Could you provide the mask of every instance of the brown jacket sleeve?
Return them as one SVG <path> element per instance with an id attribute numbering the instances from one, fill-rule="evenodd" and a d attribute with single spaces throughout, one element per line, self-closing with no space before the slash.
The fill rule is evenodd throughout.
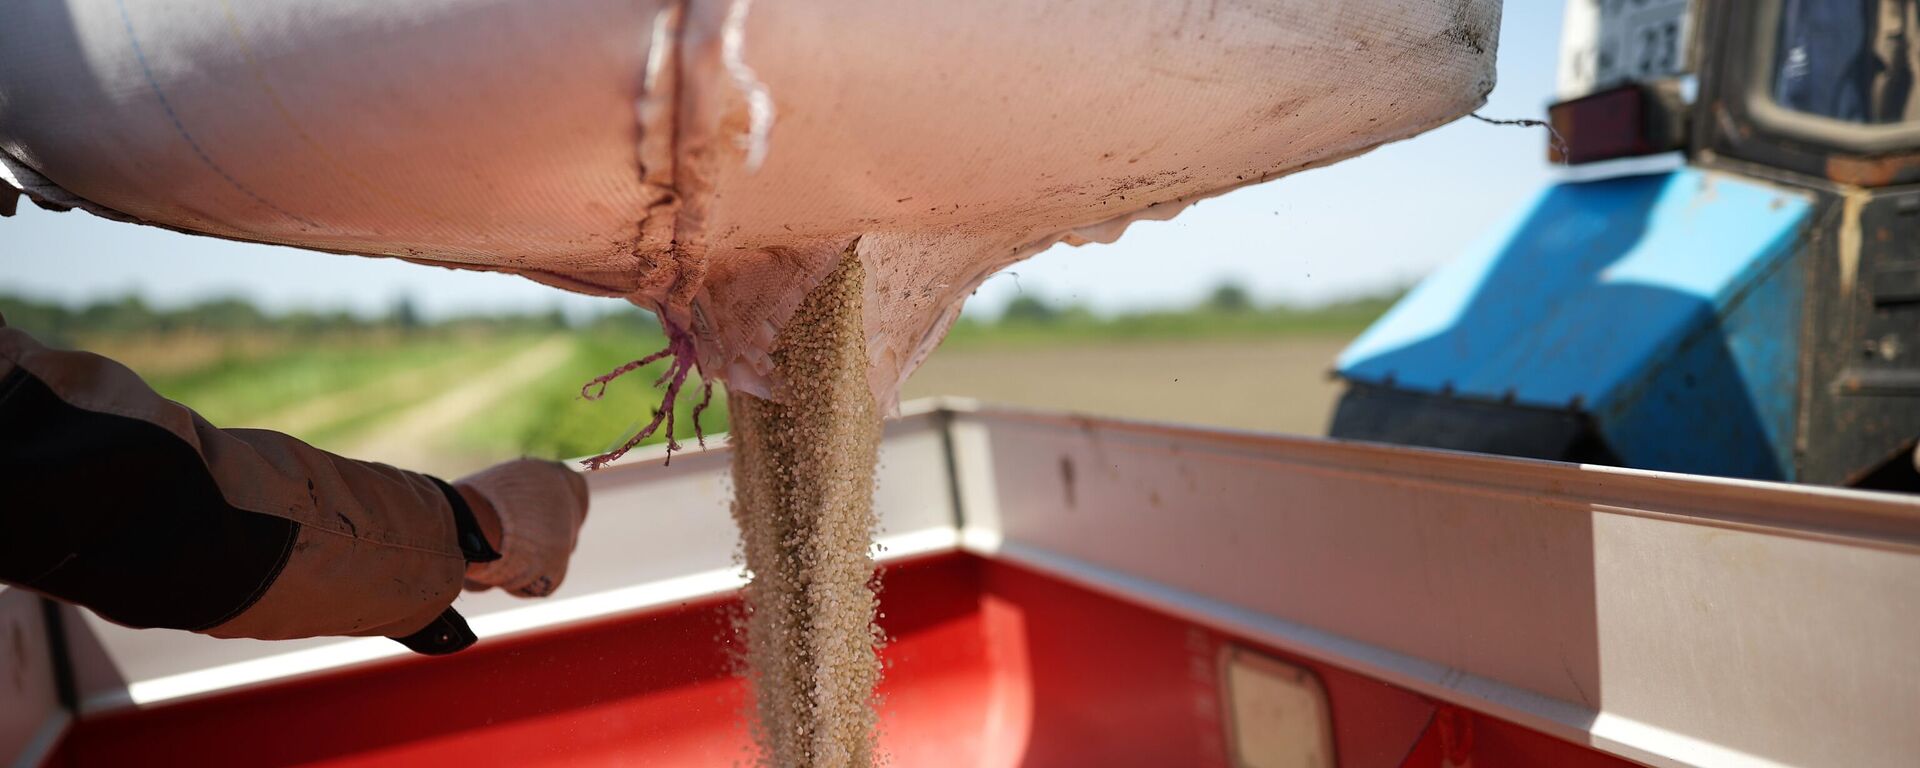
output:
<path id="1" fill-rule="evenodd" d="M 421 653 L 451 652 L 471 643 L 471 635 L 448 607 L 460 588 L 466 563 L 494 557 L 457 492 L 435 478 L 379 464 L 346 459 L 269 430 L 217 429 L 189 409 L 159 396 L 126 367 L 98 355 L 50 349 L 0 320 L 0 580 L 93 608 L 107 619 L 133 626 L 179 628 L 221 637 L 280 639 L 322 635 L 381 635 L 395 637 Z"/>

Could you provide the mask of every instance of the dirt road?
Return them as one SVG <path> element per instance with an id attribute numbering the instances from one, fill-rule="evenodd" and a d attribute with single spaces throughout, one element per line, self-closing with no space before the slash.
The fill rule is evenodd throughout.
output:
<path id="1" fill-rule="evenodd" d="M 1107 342 L 1083 345 L 1004 349 L 954 349 L 937 351 L 906 385 L 902 399 L 944 394 L 969 396 L 988 401 L 1106 415 L 1266 431 L 1323 435 L 1340 388 L 1325 375 L 1348 338 L 1308 336 L 1258 340 Z"/>
<path id="2" fill-rule="evenodd" d="M 450 476 L 477 468 L 486 462 L 451 453 L 440 442 L 455 432 L 461 423 L 565 361 L 574 347 L 567 336 L 553 336 L 488 368 L 463 378 L 460 384 L 387 420 L 342 451 L 347 456 L 383 462 L 410 469 Z"/>

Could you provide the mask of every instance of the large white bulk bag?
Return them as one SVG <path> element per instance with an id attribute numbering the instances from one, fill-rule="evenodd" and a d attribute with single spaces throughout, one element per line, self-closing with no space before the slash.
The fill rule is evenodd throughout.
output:
<path id="1" fill-rule="evenodd" d="M 740 390 L 770 396 L 768 346 L 802 296 L 852 247 L 867 265 L 866 319 L 875 398 L 890 407 L 900 383 L 941 338 L 963 299 L 990 273 L 1058 241 L 1110 240 L 1132 219 L 1168 217 L 1194 200 L 1356 154 L 1449 121 L 1477 107 L 1491 87 L 1500 4 L 1491 0 L 412 0 L 12 0 L 0 27 L 0 173 L 39 201 L 215 236 L 520 274 L 574 291 L 628 297 L 692 333 L 702 367 Z"/>

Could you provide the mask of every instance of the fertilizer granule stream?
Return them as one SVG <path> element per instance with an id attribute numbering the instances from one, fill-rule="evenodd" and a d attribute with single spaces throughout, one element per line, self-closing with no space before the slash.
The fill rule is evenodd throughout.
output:
<path id="1" fill-rule="evenodd" d="M 872 500 L 881 421 L 868 385 L 865 338 L 861 309 L 864 270 L 850 248 L 838 267 L 811 293 L 778 337 L 772 354 L 780 387 L 775 401 L 731 391 L 735 520 L 741 532 L 747 571 L 745 635 L 756 720 L 754 731 L 762 763 L 782 768 L 866 766 L 874 763 L 874 689 L 881 675 L 871 543 L 875 522 Z"/>

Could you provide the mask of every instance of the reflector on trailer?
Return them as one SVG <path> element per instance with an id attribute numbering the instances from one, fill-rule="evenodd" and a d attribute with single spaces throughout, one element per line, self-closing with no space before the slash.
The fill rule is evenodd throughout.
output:
<path id="1" fill-rule="evenodd" d="M 1244 649 L 1229 647 L 1223 652 L 1223 682 L 1229 718 L 1234 768 L 1334 768 L 1332 734 L 1325 689 L 1310 670 Z"/>
<path id="2" fill-rule="evenodd" d="M 1556 137 L 1549 145 L 1549 160 L 1554 163 L 1579 164 L 1655 154 L 1680 149 L 1685 143 L 1684 105 L 1673 83 L 1650 84 L 1634 83 L 1551 105 L 1549 109 L 1549 121 Z"/>

